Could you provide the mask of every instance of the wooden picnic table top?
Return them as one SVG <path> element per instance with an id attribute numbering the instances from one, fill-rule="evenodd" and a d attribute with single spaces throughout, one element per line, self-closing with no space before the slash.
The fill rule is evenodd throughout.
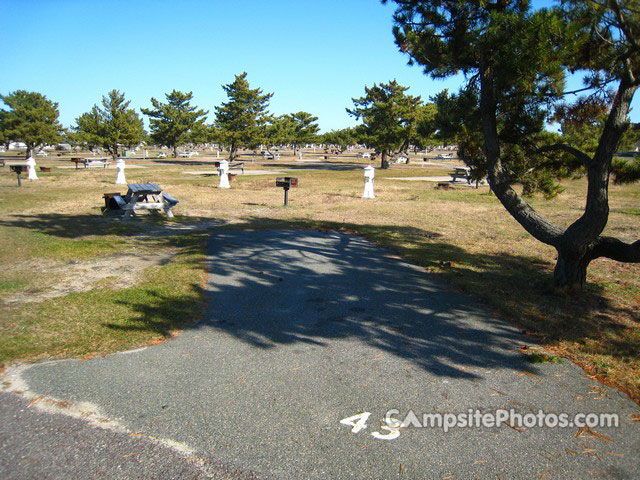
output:
<path id="1" fill-rule="evenodd" d="M 142 183 L 138 184 L 128 184 L 129 191 L 132 193 L 145 194 L 158 194 L 162 192 L 162 188 L 159 185 L 151 183 Z"/>

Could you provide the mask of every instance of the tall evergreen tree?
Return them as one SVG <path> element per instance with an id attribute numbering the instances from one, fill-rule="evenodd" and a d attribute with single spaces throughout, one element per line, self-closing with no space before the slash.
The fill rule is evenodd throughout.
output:
<path id="1" fill-rule="evenodd" d="M 272 148 L 279 145 L 283 145 L 291 142 L 292 134 L 294 126 L 290 115 L 283 115 L 279 116 L 273 116 L 265 117 L 265 124 L 262 130 L 263 134 L 261 138 L 263 143 L 266 144 L 267 150 L 270 153 Z"/>
<path id="2" fill-rule="evenodd" d="M 0 99 L 9 109 L 0 109 L 0 126 L 2 130 L 0 136 L 6 144 L 12 141 L 23 142 L 27 147 L 26 158 L 32 156 L 35 149 L 51 143 L 57 143 L 61 138 L 62 127 L 58 120 L 58 104 L 49 100 L 41 93 L 18 90 L 6 95 L 0 95 Z"/>
<path id="3" fill-rule="evenodd" d="M 145 137 L 143 122 L 134 109 L 129 109 L 130 101 L 125 99 L 125 94 L 113 89 L 107 95 L 102 97 L 102 108 L 95 104 L 90 111 L 78 116 L 74 129 L 75 133 L 74 137 L 80 142 L 92 147 L 98 146 L 106 150 L 114 160 L 118 158 L 121 146 L 129 148 L 140 144 Z"/>
<path id="4" fill-rule="evenodd" d="M 235 76 L 233 83 L 221 86 L 228 96 L 229 101 L 216 108 L 216 123 L 223 142 L 230 147 L 230 160 L 235 160 L 239 147 L 250 147 L 259 144 L 264 132 L 263 128 L 268 120 L 267 113 L 269 102 L 273 94 L 263 94 L 261 88 L 251 89 L 247 80 L 247 72 Z"/>
<path id="5" fill-rule="evenodd" d="M 334 130 L 325 133 L 321 136 L 322 142 L 333 147 L 338 154 L 342 153 L 347 147 L 356 143 L 357 141 L 355 129 L 351 128 L 343 128 L 345 129 Z"/>
<path id="6" fill-rule="evenodd" d="M 437 106 L 433 103 L 428 103 L 423 105 L 418 106 L 416 113 L 416 119 L 412 126 L 409 137 L 410 144 L 416 149 L 424 149 L 429 146 L 433 145 L 437 143 L 436 134 L 437 126 L 436 128 L 435 120 L 437 113 Z"/>
<path id="7" fill-rule="evenodd" d="M 191 105 L 192 92 L 185 93 L 175 90 L 165 95 L 167 102 L 163 104 L 154 98 L 150 100 L 154 109 L 141 109 L 142 113 L 150 117 L 150 136 L 158 145 L 165 145 L 173 150 L 173 155 L 176 159 L 178 155 L 177 150 L 179 146 L 201 139 L 204 130 L 203 126 L 208 112 Z"/>
<path id="8" fill-rule="evenodd" d="M 348 113 L 363 122 L 363 130 L 368 140 L 368 144 L 381 153 L 381 168 L 388 168 L 388 156 L 407 149 L 418 118 L 418 108 L 421 104 L 421 98 L 405 94 L 409 87 L 404 87 L 394 80 L 386 84 L 374 85 L 370 88 L 365 86 L 366 96 L 352 100 L 354 104 L 354 109 L 347 109 Z"/>
<path id="9" fill-rule="evenodd" d="M 317 123 L 318 118 L 307 112 L 301 112 L 303 111 L 288 115 L 290 116 L 292 128 L 290 134 L 290 142 L 293 146 L 295 156 L 299 147 L 308 143 L 313 143 L 320 128 Z"/>

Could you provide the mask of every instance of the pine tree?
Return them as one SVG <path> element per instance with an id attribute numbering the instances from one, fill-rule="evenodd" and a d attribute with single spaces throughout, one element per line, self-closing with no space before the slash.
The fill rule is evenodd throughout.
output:
<path id="1" fill-rule="evenodd" d="M 264 134 L 264 127 L 268 119 L 267 109 L 271 98 L 273 94 L 263 94 L 261 89 L 251 89 L 247 80 L 247 72 L 235 76 L 233 83 L 221 86 L 228 96 L 229 101 L 216 108 L 216 126 L 223 142 L 230 146 L 230 160 L 235 160 L 239 147 L 249 147 L 258 145 Z"/>
<path id="2" fill-rule="evenodd" d="M 420 97 L 416 97 L 404 94 L 408 89 L 394 80 L 386 84 L 374 85 L 370 88 L 365 86 L 366 96 L 352 100 L 354 104 L 354 109 L 347 109 L 348 113 L 363 122 L 363 132 L 367 139 L 367 144 L 381 153 L 381 168 L 388 168 L 387 156 L 403 151 L 407 149 L 418 118 L 418 107 L 422 105 Z"/>
<path id="3" fill-rule="evenodd" d="M 131 148 L 141 143 L 146 138 L 143 123 L 135 110 L 128 108 L 131 102 L 125 99 L 125 94 L 113 89 L 107 95 L 102 97 L 102 108 L 95 104 L 90 111 L 78 116 L 74 130 L 77 133 L 73 136 L 80 142 L 90 147 L 99 146 L 105 149 L 114 159 L 118 159 L 120 146 Z"/>
<path id="4" fill-rule="evenodd" d="M 167 102 L 163 104 L 154 98 L 150 100 L 154 109 L 141 109 L 142 113 L 150 117 L 150 137 L 159 145 L 165 145 L 173 150 L 173 155 L 176 159 L 178 155 L 177 150 L 179 146 L 190 143 L 195 139 L 200 139 L 204 130 L 203 126 L 208 112 L 191 105 L 192 92 L 185 93 L 175 90 L 165 95 Z"/>
<path id="5" fill-rule="evenodd" d="M 308 143 L 311 143 L 315 141 L 319 127 L 317 123 L 318 118 L 306 112 L 301 112 L 303 111 L 289 115 L 292 128 L 290 134 L 290 142 L 293 146 L 295 156 L 299 147 Z"/>
<path id="6" fill-rule="evenodd" d="M 25 143 L 27 147 L 26 158 L 32 156 L 35 149 L 51 143 L 57 143 L 61 138 L 62 127 L 58 121 L 58 104 L 49 100 L 41 93 L 18 90 L 6 95 L 0 95 L 0 99 L 9 109 L 0 109 L 0 137 L 3 137 L 3 142 L 8 143 L 12 141 Z"/>
<path id="7" fill-rule="evenodd" d="M 451 102 L 450 116 L 466 131 L 466 153 L 487 170 L 491 189 L 509 213 L 536 239 L 555 248 L 559 254 L 554 273 L 554 285 L 564 290 L 580 290 L 585 286 L 588 264 L 596 258 L 605 257 L 624 262 L 640 263 L 640 240 L 630 243 L 602 234 L 608 220 L 608 182 L 613 167 L 629 182 L 637 177 L 637 163 L 613 162 L 615 153 L 629 125 L 629 109 L 640 80 L 640 0 L 564 0 L 555 8 L 532 10 L 527 0 L 496 1 L 438 0 L 427 1 L 396 0 L 394 35 L 399 48 L 433 78 L 444 78 L 462 71 L 469 81 Z M 513 187 L 513 183 L 523 183 L 526 194 L 540 189 L 551 197 L 557 189 L 557 181 L 571 171 L 583 171 L 587 177 L 586 207 L 581 217 L 567 228 L 552 222 L 537 211 Z M 585 88 L 580 91 L 566 92 L 565 76 L 576 71 L 586 71 Z M 565 124 L 569 134 L 560 137 L 545 130 L 545 123 L 554 118 Z M 568 105 L 569 93 L 577 94 L 582 91 L 586 96 Z"/>

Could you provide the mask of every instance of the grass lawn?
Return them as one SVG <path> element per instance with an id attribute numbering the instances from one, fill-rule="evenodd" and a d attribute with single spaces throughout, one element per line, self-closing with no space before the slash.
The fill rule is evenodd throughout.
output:
<path id="1" fill-rule="evenodd" d="M 300 186 L 290 191 L 290 207 L 282 208 L 283 191 L 275 186 L 274 175 L 237 175 L 230 190 L 216 189 L 217 177 L 189 173 L 214 170 L 212 156 L 201 165 L 201 157 L 162 165 L 146 160 L 129 160 L 127 164 L 145 166 L 126 170 L 128 182 L 156 182 L 181 202 L 174 210 L 177 219 L 167 222 L 147 217 L 125 222 L 100 217 L 101 194 L 116 191 L 114 169 L 77 170 L 56 168 L 18 190 L 14 175 L 0 169 L 0 266 L 4 271 L 0 284 L 3 314 L 0 320 L 0 362 L 103 353 L 163 339 L 202 317 L 204 279 L 204 245 L 211 228 L 299 228 L 332 229 L 355 232 L 422 266 L 455 289 L 473 295 L 498 316 L 521 327 L 556 356 L 535 354 L 532 361 L 555 361 L 558 355 L 571 358 L 594 376 L 640 399 L 640 265 L 622 264 L 604 259 L 594 261 L 589 270 L 588 291 L 577 297 L 550 294 L 549 290 L 556 251 L 532 239 L 507 213 L 486 187 L 436 191 L 434 182 L 401 180 L 406 177 L 447 175 L 447 166 L 395 166 L 386 171 L 376 170 L 376 200 L 362 200 L 363 166 L 349 167 L 352 156 L 331 159 L 337 170 L 316 169 L 300 161 L 293 170 L 281 164 L 292 157 L 246 168 L 276 171 L 300 178 Z M 640 186 L 610 186 L 611 213 L 606 233 L 634 242 L 640 235 Z M 565 191 L 555 200 L 532 199 L 534 206 L 558 225 L 568 225 L 582 214 L 586 184 L 584 178 L 565 182 Z M 63 166 L 71 163 L 52 158 L 38 160 L 39 165 Z M 165 225 L 197 225 L 179 235 Z"/>

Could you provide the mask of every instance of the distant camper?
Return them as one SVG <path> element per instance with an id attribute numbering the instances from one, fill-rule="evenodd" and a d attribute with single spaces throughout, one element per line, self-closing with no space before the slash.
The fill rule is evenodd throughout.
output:
<path id="1" fill-rule="evenodd" d="M 21 142 L 13 142 L 9 143 L 9 150 L 15 150 L 26 149 L 27 147 L 25 143 Z"/>

